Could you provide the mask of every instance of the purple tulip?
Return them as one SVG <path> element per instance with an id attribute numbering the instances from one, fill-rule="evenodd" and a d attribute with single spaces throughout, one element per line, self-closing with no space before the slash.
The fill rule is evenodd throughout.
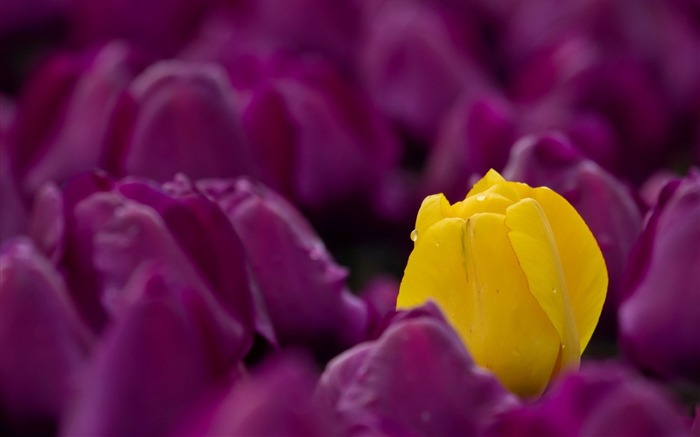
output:
<path id="1" fill-rule="evenodd" d="M 16 172 L 15 160 L 10 149 L 10 131 L 15 119 L 15 105 L 9 100 L 0 94 L 0 244 L 13 236 L 21 234 L 25 229 L 26 225 L 27 207 L 20 186 Z"/>
<path id="2" fill-rule="evenodd" d="M 231 224 L 218 206 L 195 190 L 184 176 L 169 184 L 167 191 L 154 184 L 134 179 L 127 179 L 114 183 L 96 174 L 87 174 L 69 182 L 62 193 L 56 189 L 43 190 L 35 209 L 31 227 L 33 238 L 49 248 L 53 258 L 64 270 L 78 307 L 94 329 L 101 330 L 110 318 L 117 317 L 138 299 L 138 295 L 130 295 L 125 291 L 135 271 L 145 264 L 156 262 L 162 263 L 175 271 L 181 281 L 201 291 L 210 306 L 227 315 L 223 319 L 244 336 L 238 343 L 249 344 L 252 339 L 255 316 L 242 245 Z"/>
<path id="3" fill-rule="evenodd" d="M 151 66 L 135 79 L 120 102 L 108 133 L 110 140 L 110 157 L 108 161 L 115 168 L 107 168 L 116 174 L 145 176 L 160 182 L 169 181 L 176 173 L 183 173 L 192 178 L 213 177 L 231 177 L 243 174 L 256 176 L 256 172 L 250 149 L 239 126 L 237 98 L 222 68 L 212 64 L 197 64 L 178 61 L 162 61 Z"/>
<path id="4" fill-rule="evenodd" d="M 671 181 L 662 192 L 656 205 L 647 218 L 645 227 L 631 255 L 619 311 L 619 326 L 620 346 L 626 357 L 643 369 L 666 378 L 700 382 L 700 311 L 697 304 L 700 300 L 700 245 L 700 172 L 694 168 L 682 181 Z"/>
<path id="5" fill-rule="evenodd" d="M 123 292 L 137 298 L 109 328 L 102 338 L 83 382 L 80 393 L 61 431 L 61 435 L 144 436 L 157 436 L 166 435 L 175 428 L 180 417 L 218 385 L 238 376 L 237 362 L 243 357 L 239 354 L 230 354 L 231 350 L 241 351 L 240 336 L 222 330 L 221 315 L 214 312 L 201 291 L 181 281 L 170 269 L 157 262 L 140 266 Z"/>
<path id="6" fill-rule="evenodd" d="M 189 35 L 195 31 L 202 15 L 216 1 L 212 0 L 180 0 L 164 2 L 160 0 L 123 1 L 115 0 L 103 1 L 98 4 L 88 0 L 70 0 L 68 11 L 70 19 L 70 35 L 74 42 L 88 47 L 91 43 L 115 39 L 124 40 L 158 56 L 171 54 L 176 51 Z"/>
<path id="7" fill-rule="evenodd" d="M 340 355 L 330 362 L 320 381 L 317 395 L 334 409 L 336 416 L 347 432 L 357 435 L 477 435 L 485 429 L 497 414 L 515 406 L 518 401 L 503 388 L 493 375 L 477 368 L 455 331 L 439 316 L 417 315 L 397 320 L 375 341 L 362 344 Z"/>
<path id="8" fill-rule="evenodd" d="M 425 172 L 425 194 L 442 192 L 450 199 L 454 201 L 462 199 L 471 185 L 473 176 L 482 176 L 491 168 L 501 171 L 507 161 L 510 148 L 515 139 L 515 124 L 513 110 L 505 99 L 495 96 L 484 96 L 480 98 L 467 98 L 455 105 L 446 117 L 437 136 L 436 142 L 432 145 Z"/>
<path id="9" fill-rule="evenodd" d="M 249 89 L 250 99 L 244 109 L 243 124 L 264 172 L 262 180 L 307 207 L 317 209 L 332 204 L 337 205 L 348 199 L 368 197 L 386 172 L 397 166 L 400 150 L 396 138 L 365 96 L 347 83 L 329 64 L 313 61 L 287 61 L 274 57 L 262 65 L 263 73 L 272 77 Z"/>
<path id="10" fill-rule="evenodd" d="M 193 437 L 229 435 L 254 436 L 286 435 L 293 436 L 319 436 L 338 435 L 326 406 L 318 402 L 313 397 L 317 376 L 312 364 L 302 356 L 287 352 L 270 358 L 254 369 L 249 378 L 234 384 L 213 399 L 205 402 L 184 420 L 184 425 L 174 434 Z"/>
<path id="11" fill-rule="evenodd" d="M 293 51 L 318 53 L 347 68 L 351 68 L 356 54 L 357 42 L 361 28 L 361 3 L 354 0 L 329 3 L 312 0 L 294 0 L 281 3 L 275 0 L 243 0 L 236 16 L 237 31 L 254 44 L 263 44 L 280 49 Z"/>
<path id="12" fill-rule="evenodd" d="M 359 68 L 364 82 L 377 106 L 403 130 L 423 142 L 431 141 L 444 114 L 462 93 L 489 88 L 488 82 L 471 55 L 475 50 L 469 36 L 464 34 L 470 30 L 469 25 L 459 26 L 451 20 L 449 15 L 433 4 L 403 0 L 391 0 L 369 6 L 365 41 L 360 50 Z M 464 16 L 460 19 L 467 20 L 469 16 Z"/>
<path id="13" fill-rule="evenodd" d="M 40 432 L 45 426 L 49 429 L 55 426 L 68 406 L 77 387 L 78 378 L 86 360 L 92 339 L 90 334 L 78 316 L 60 276 L 48 260 L 43 257 L 26 238 L 7 241 L 0 252 L 0 353 L 0 408 L 9 424 L 19 432 Z"/>
<path id="14" fill-rule="evenodd" d="M 26 2 L 22 0 L 8 0 L 3 3 L 3 12 L 0 16 L 0 37 L 5 37 L 14 33 L 26 32 L 28 30 L 38 30 L 45 26 L 48 26 L 62 20 L 65 16 L 66 2 L 62 0 L 42 0 L 35 2 Z"/>
<path id="15" fill-rule="evenodd" d="M 269 318 L 273 332 L 269 333 L 267 338 L 280 345 L 302 344 L 322 355 L 339 351 L 362 340 L 366 334 L 368 327 L 367 309 L 360 299 L 352 295 L 346 287 L 347 270 L 336 264 L 320 239 L 303 216 L 283 198 L 262 186 L 245 179 L 233 181 L 217 180 L 202 181 L 196 185 L 200 190 L 218 203 L 227 215 L 241 239 L 256 288 L 261 298 L 258 305 Z"/>
<path id="16" fill-rule="evenodd" d="M 399 289 L 399 284 L 396 279 L 387 275 L 378 275 L 369 280 L 358 293 L 365 303 L 368 310 L 369 321 L 368 339 L 375 339 L 382 333 L 390 319 L 396 312 L 396 301 Z"/>
<path id="17" fill-rule="evenodd" d="M 490 437 L 523 436 L 648 436 L 688 436 L 690 426 L 679 405 L 658 387 L 614 363 L 597 363 L 583 366 L 580 372 L 567 374 L 546 392 L 544 396 L 532 404 L 522 406 L 505 413 L 490 428 L 486 434 Z"/>
<path id="18" fill-rule="evenodd" d="M 23 180 L 23 188 L 31 195 L 44 183 L 51 180 L 60 183 L 77 174 L 98 167 L 105 166 L 107 130 L 118 96 L 126 89 L 138 66 L 131 50 L 122 43 L 114 42 L 99 49 L 76 54 L 59 53 L 46 62 L 26 86 L 19 105 L 14 136 L 16 157 Z"/>
<path id="19" fill-rule="evenodd" d="M 512 149 L 510 159 L 502 175 L 510 180 L 521 181 L 533 186 L 547 186 L 563 195 L 576 209 L 583 218 L 597 240 L 605 259 L 609 277 L 609 288 L 604 312 L 607 323 L 606 329 L 614 329 L 614 317 L 618 305 L 622 276 L 627 263 L 628 255 L 641 229 L 641 214 L 629 189 L 621 182 L 594 163 L 586 158 L 563 136 L 556 134 L 522 138 Z"/>

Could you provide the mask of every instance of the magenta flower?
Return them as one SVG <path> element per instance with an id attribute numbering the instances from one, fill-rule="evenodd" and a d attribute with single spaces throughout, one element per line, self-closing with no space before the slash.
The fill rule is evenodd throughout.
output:
<path id="1" fill-rule="evenodd" d="M 697 334 L 700 330 L 700 313 L 695 303 L 700 302 L 700 245 L 700 173 L 694 168 L 683 180 L 670 181 L 661 194 L 656 205 L 647 217 L 645 227 L 632 253 L 619 310 L 619 326 L 620 346 L 626 357 L 643 369 L 672 380 L 685 380 L 700 383 L 700 338 Z"/>
<path id="2" fill-rule="evenodd" d="M 318 436 L 339 435 L 326 406 L 314 399 L 314 391 L 318 377 L 312 363 L 303 355 L 287 352 L 270 358 L 255 369 L 248 378 L 230 385 L 204 401 L 187 416 L 180 428 L 175 434 L 194 437 L 227 435 L 254 436 L 285 435 L 296 436 Z"/>
<path id="3" fill-rule="evenodd" d="M 241 240 L 260 301 L 255 303 L 269 321 L 268 329 L 258 328 L 274 345 L 303 345 L 325 357 L 364 339 L 368 328 L 367 308 L 361 300 L 350 293 L 346 285 L 347 270 L 336 263 L 306 219 L 286 200 L 263 186 L 246 179 L 240 179 L 233 181 L 206 180 L 198 182 L 198 188 L 210 198 L 216 201 L 227 215 Z"/>
<path id="4" fill-rule="evenodd" d="M 110 149 L 109 170 L 118 175 L 140 175 L 163 183 L 180 172 L 194 179 L 205 177 L 232 177 L 244 174 L 253 176 L 257 174 L 250 149 L 239 126 L 237 97 L 230 85 L 223 69 L 213 64 L 196 64 L 177 61 L 164 61 L 152 65 L 132 82 L 120 104 L 108 134 L 111 142 Z"/>
<path id="5" fill-rule="evenodd" d="M 392 0 L 367 6 L 367 34 L 360 52 L 359 69 L 364 82 L 373 100 L 383 113 L 403 130 L 418 140 L 428 143 L 432 140 L 443 116 L 460 95 L 475 90 L 489 89 L 489 82 L 474 58 L 475 44 L 467 26 L 458 26 L 453 17 L 437 5 L 428 2 L 397 0 Z M 460 20 L 468 21 L 471 15 L 461 15 Z"/>
<path id="6" fill-rule="evenodd" d="M 580 372 L 567 375 L 552 386 L 544 396 L 532 404 L 522 406 L 505 413 L 491 426 L 486 435 L 490 437 L 523 436 L 660 436 L 690 436 L 690 424 L 677 403 L 663 390 L 625 368 L 613 363 L 596 363 L 583 366 Z"/>
<path id="7" fill-rule="evenodd" d="M 243 344 L 250 344 L 255 318 L 243 251 L 238 236 L 218 206 L 194 190 L 187 191 L 188 180 L 180 181 L 184 187 L 171 196 L 153 183 L 130 179 L 113 183 L 101 176 L 87 174 L 69 182 L 62 193 L 55 189 L 40 197 L 34 212 L 33 237 L 52 250 L 52 256 L 65 272 L 69 286 L 82 313 L 96 330 L 101 330 L 108 320 L 119 315 L 137 299 L 139 295 L 130 295 L 125 290 L 133 274 L 145 264 L 161 263 L 171 268 L 178 279 L 201 292 L 212 307 L 227 314 L 232 324 L 237 324 L 246 340 L 239 340 Z M 45 216 L 55 219 L 42 221 Z"/>
<path id="8" fill-rule="evenodd" d="M 319 383 L 317 396 L 334 409 L 336 418 L 347 433 L 355 435 L 384 435 L 391 436 L 414 435 L 477 435 L 491 423 L 496 415 L 517 405 L 515 397 L 506 391 L 492 374 L 476 367 L 456 332 L 449 326 L 434 305 L 428 303 L 428 308 L 415 310 L 396 319 L 377 340 L 359 345 L 340 355 L 330 362 Z"/>
<path id="9" fill-rule="evenodd" d="M 55 427 L 70 403 L 78 384 L 80 374 L 87 359 L 93 336 L 84 325 L 73 305 L 62 279 L 48 260 L 25 238 L 7 241 L 0 252 L 0 353 L 0 408 L 11 429 L 23 432 L 49 432 Z"/>
<path id="10" fill-rule="evenodd" d="M 124 292 L 135 296 L 135 300 L 109 328 L 102 338 L 88 369 L 79 394 L 61 429 L 61 435 L 146 436 L 164 436 L 175 428 L 179 417 L 185 413 L 213 388 L 238 374 L 237 365 L 245 346 L 240 343 L 242 336 L 229 330 L 230 323 L 222 322 L 221 314 L 216 314 L 201 291 L 181 281 L 165 266 L 156 263 L 142 265 L 133 275 Z"/>
<path id="11" fill-rule="evenodd" d="M 117 100 L 137 71 L 138 65 L 130 48 L 121 43 L 115 42 L 106 45 L 99 49 L 76 54 L 58 53 L 45 62 L 25 86 L 19 105 L 10 145 L 17 165 L 18 177 L 22 178 L 22 189 L 32 195 L 44 182 L 51 181 L 61 183 L 82 172 L 107 165 L 107 130 Z"/>

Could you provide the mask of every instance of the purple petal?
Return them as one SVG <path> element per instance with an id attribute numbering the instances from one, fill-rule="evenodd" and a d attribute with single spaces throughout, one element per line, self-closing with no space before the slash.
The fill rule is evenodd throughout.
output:
<path id="1" fill-rule="evenodd" d="M 700 330 L 700 312 L 694 302 L 700 302 L 700 247 L 697 243 L 700 239 L 700 173 L 694 169 L 684 180 L 670 182 L 660 197 L 657 206 L 653 209 L 631 257 L 624 297 L 619 310 L 619 330 L 621 347 L 627 357 L 642 368 L 670 379 L 684 379 L 700 383 L 700 338 L 697 334 Z"/>
<path id="2" fill-rule="evenodd" d="M 199 184 L 200 190 L 215 199 L 227 214 L 243 243 L 251 270 L 262 300 L 263 310 L 269 317 L 279 344 L 305 344 L 318 352 L 327 353 L 360 341 L 366 333 L 368 320 L 366 306 L 348 291 L 345 285 L 347 271 L 336 264 L 319 238 L 304 217 L 282 198 L 260 185 L 256 185 L 245 178 L 233 182 L 221 181 L 203 181 Z"/>
<path id="3" fill-rule="evenodd" d="M 234 385 L 218 399 L 201 408 L 199 412 L 192 417 L 185 420 L 182 431 L 175 433 L 179 435 L 196 436 L 225 435 L 258 436 L 282 435 L 315 436 L 338 435 L 329 419 L 329 412 L 313 398 L 314 389 L 317 379 L 311 363 L 300 356 L 287 353 L 272 358 L 265 362 L 251 374 L 250 378 Z"/>
<path id="4" fill-rule="evenodd" d="M 544 396 L 534 403 L 506 412 L 487 432 L 487 436 L 567 436 L 571 435 L 592 436 L 619 436 L 623 435 L 676 436 L 688 435 L 689 428 L 679 406 L 658 387 L 614 363 L 585 364 L 579 373 L 570 373 L 553 386 Z"/>
<path id="5" fill-rule="evenodd" d="M 424 142 L 431 140 L 443 115 L 463 92 L 487 87 L 487 82 L 476 63 L 469 57 L 468 38 L 460 33 L 469 26 L 457 26 L 438 8 L 423 2 L 397 1 L 386 1 L 379 5 L 373 5 L 368 15 L 367 34 L 360 52 L 359 69 L 373 99 L 382 112 L 413 136 Z"/>
<path id="6" fill-rule="evenodd" d="M 475 174 L 482 175 L 492 168 L 499 171 L 505 166 L 510 148 L 515 138 L 514 114 L 507 101 L 497 96 L 485 96 L 477 99 L 467 98 L 462 102 L 457 103 L 446 117 L 437 135 L 436 142 L 433 144 L 425 172 L 425 190 L 430 193 L 443 192 L 447 198 L 456 201 L 462 199 L 471 184 L 471 179 Z"/>
<path id="7" fill-rule="evenodd" d="M 44 183 L 51 180 L 60 183 L 75 175 L 104 165 L 107 127 L 118 97 L 127 87 L 136 70 L 130 49 L 123 44 L 114 42 L 106 45 L 94 54 L 89 52 L 69 60 L 78 70 L 70 91 L 65 97 L 59 110 L 52 114 L 53 126 L 45 134 L 40 149 L 26 175 L 25 184 L 29 192 L 34 192 Z"/>
<path id="8" fill-rule="evenodd" d="M 7 419 L 19 429 L 36 432 L 44 425 L 55 425 L 71 400 L 75 390 L 78 376 L 86 359 L 91 341 L 90 335 L 77 314 L 60 276 L 53 267 L 27 239 L 10 240 L 3 246 L 0 255 L 0 348 L 3 352 L 0 356 L 0 406 Z"/>
<path id="9" fill-rule="evenodd" d="M 125 293 L 140 296 L 110 328 L 102 339 L 83 385 L 81 394 L 62 429 L 62 435 L 143 436 L 167 435 L 177 424 L 179 417 L 214 387 L 235 373 L 235 363 L 241 356 L 230 356 L 218 346 L 220 334 L 216 316 L 200 292 L 182 283 L 165 268 L 152 263 L 137 270 Z M 229 346 L 241 351 L 241 344 Z M 238 339 L 234 336 L 227 339 L 235 343 Z"/>
<path id="10" fill-rule="evenodd" d="M 378 340 L 360 345 L 344 353 L 330 362 L 319 384 L 319 397 L 332 403 L 337 415 L 348 431 L 384 435 L 475 435 L 483 431 L 497 414 L 516 405 L 516 399 L 502 387 L 493 375 L 476 367 L 457 334 L 444 321 L 433 317 L 419 316 L 401 320 L 390 326 Z"/>
<path id="11" fill-rule="evenodd" d="M 164 61 L 152 65 L 134 80 L 121 104 L 110 133 L 117 141 L 111 153 L 122 159 L 119 172 L 129 175 L 145 176 L 160 182 L 170 180 L 176 173 L 183 173 L 192 178 L 215 177 L 231 177 L 243 174 L 256 174 L 249 146 L 244 139 L 238 123 L 236 96 L 222 69 L 214 64 L 197 64 L 178 61 Z"/>

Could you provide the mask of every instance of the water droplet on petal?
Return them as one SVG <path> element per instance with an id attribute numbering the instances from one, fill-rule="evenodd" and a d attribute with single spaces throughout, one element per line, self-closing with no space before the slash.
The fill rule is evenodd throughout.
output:
<path id="1" fill-rule="evenodd" d="M 486 199 L 486 195 L 482 194 L 481 194 L 476 197 L 477 202 L 478 201 L 484 201 Z"/>
<path id="2" fill-rule="evenodd" d="M 552 293 L 556 294 L 558 292 L 556 288 L 552 288 Z"/>
<path id="3" fill-rule="evenodd" d="M 418 238 L 418 234 L 417 230 L 414 229 L 411 233 L 410 235 L 410 239 L 414 242 L 416 242 Z"/>
<path id="4" fill-rule="evenodd" d="M 561 345 L 562 350 L 563 349 L 567 348 L 566 347 L 566 346 L 563 342 Z"/>

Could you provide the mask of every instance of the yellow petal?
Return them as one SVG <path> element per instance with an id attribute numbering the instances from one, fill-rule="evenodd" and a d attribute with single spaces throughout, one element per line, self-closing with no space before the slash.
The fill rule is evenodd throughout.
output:
<path id="1" fill-rule="evenodd" d="M 476 195 L 485 191 L 492 186 L 506 182 L 504 178 L 496 171 L 494 169 L 490 169 L 480 180 L 476 182 L 469 192 L 467 193 L 466 198 Z"/>
<path id="2" fill-rule="evenodd" d="M 506 213 L 505 224 L 509 230 L 508 236 L 521 267 L 527 279 L 529 289 L 554 326 L 559 335 L 561 343 L 561 368 L 578 367 L 580 359 L 580 343 L 568 289 L 553 232 L 543 210 L 534 199 L 524 199 L 508 208 Z"/>
<path id="3" fill-rule="evenodd" d="M 539 204 L 547 217 L 554 236 L 569 294 L 580 342 L 580 351 L 584 350 L 590 339 L 597 324 L 607 292 L 608 278 L 605 262 L 601 251 L 592 233 L 582 218 L 566 199 L 545 186 L 533 190 L 532 196 Z"/>
<path id="4" fill-rule="evenodd" d="M 397 306 L 403 308 L 421 304 L 430 298 L 435 299 L 464 340 L 477 363 L 494 371 L 505 386 L 522 395 L 536 395 L 546 387 L 558 357 L 559 336 L 546 315 L 527 288 L 527 282 L 508 240 L 503 216 L 498 214 L 477 214 L 466 221 L 458 219 L 445 219 L 432 227 L 419 239 L 409 260 L 401 286 Z"/>
<path id="5" fill-rule="evenodd" d="M 440 194 L 430 195 L 424 199 L 418 212 L 415 228 L 415 236 L 414 241 L 417 241 L 428 228 L 445 217 L 446 212 L 450 206 L 449 202 L 442 193 Z"/>
<path id="6" fill-rule="evenodd" d="M 437 301 L 449 319 L 455 319 L 466 303 L 465 291 L 467 286 L 466 279 L 463 274 L 463 246 L 465 227 L 465 221 L 458 218 L 444 218 L 425 230 L 420 231 L 407 264 L 397 300 L 397 308 L 408 308 L 421 305 L 431 298 Z"/>

